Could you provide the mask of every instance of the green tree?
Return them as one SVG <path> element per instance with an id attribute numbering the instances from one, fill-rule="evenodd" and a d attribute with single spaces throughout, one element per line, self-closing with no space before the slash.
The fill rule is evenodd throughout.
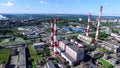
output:
<path id="1" fill-rule="evenodd" d="M 50 56 L 50 52 L 48 50 L 46 53 L 46 56 Z"/>

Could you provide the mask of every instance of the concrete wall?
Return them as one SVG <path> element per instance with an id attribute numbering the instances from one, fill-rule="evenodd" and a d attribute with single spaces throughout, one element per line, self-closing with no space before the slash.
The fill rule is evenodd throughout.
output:
<path id="1" fill-rule="evenodd" d="M 67 60 L 71 66 L 73 65 L 71 61 L 62 53 L 61 52 L 61 56 Z"/>
<path id="2" fill-rule="evenodd" d="M 72 57 L 73 59 L 77 60 L 77 53 L 73 50 L 67 46 L 66 47 L 66 53 Z"/>
<path id="3" fill-rule="evenodd" d="M 65 49 L 65 44 L 63 42 L 59 41 L 59 47 L 63 49 L 64 51 Z"/>
<path id="4" fill-rule="evenodd" d="M 84 59 L 84 51 L 78 51 L 77 54 L 77 60 L 79 61 Z"/>

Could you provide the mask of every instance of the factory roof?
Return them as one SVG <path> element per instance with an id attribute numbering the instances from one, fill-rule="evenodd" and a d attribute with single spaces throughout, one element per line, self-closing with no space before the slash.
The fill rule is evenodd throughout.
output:
<path id="1" fill-rule="evenodd" d="M 22 33 L 25 35 L 31 35 L 35 33 L 31 31 L 27 32 Z"/>
<path id="2" fill-rule="evenodd" d="M 69 44 L 71 42 L 69 41 L 64 39 L 62 42 L 65 44 Z"/>
<path id="3" fill-rule="evenodd" d="M 81 50 L 77 45 L 73 43 L 69 43 L 68 45 L 67 43 L 67 46 L 76 52 L 80 50 Z"/>
<path id="4" fill-rule="evenodd" d="M 48 66 L 45 68 L 55 68 L 55 66 L 51 60 L 49 61 L 48 61 L 46 65 Z"/>
<path id="5" fill-rule="evenodd" d="M 58 46 L 57 48 L 61 51 L 65 51 L 63 49 Z"/>
<path id="6" fill-rule="evenodd" d="M 32 45 L 44 45 L 46 43 L 42 42 L 40 43 L 35 43 Z"/>
<path id="7" fill-rule="evenodd" d="M 76 61 L 75 60 L 65 52 L 61 52 L 72 62 Z"/>
<path id="8" fill-rule="evenodd" d="M 67 46 L 76 52 L 80 50 L 82 50 L 74 43 L 73 43 L 66 39 L 62 39 L 61 41 L 65 44 L 67 45 L 65 46 Z"/>
<path id="9" fill-rule="evenodd" d="M 116 40 L 108 40 L 103 42 L 104 44 L 108 44 L 118 46 L 120 46 L 120 42 L 119 44 Z"/>

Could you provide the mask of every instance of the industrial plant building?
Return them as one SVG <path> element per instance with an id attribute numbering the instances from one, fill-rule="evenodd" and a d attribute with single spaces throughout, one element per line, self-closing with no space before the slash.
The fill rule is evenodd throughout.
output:
<path id="1" fill-rule="evenodd" d="M 52 61 L 51 60 L 47 62 L 43 68 L 56 68 Z"/>
<path id="2" fill-rule="evenodd" d="M 82 41 L 88 44 L 91 44 L 92 40 L 92 38 L 84 35 L 79 34 L 77 38 Z"/>
<path id="3" fill-rule="evenodd" d="M 108 40 L 106 41 L 102 41 L 104 42 L 100 45 L 103 47 L 108 50 L 112 51 L 116 53 L 116 52 L 120 52 L 120 44 L 115 40 Z"/>
<path id="4" fill-rule="evenodd" d="M 45 46 L 48 46 L 43 42 L 39 43 L 33 43 L 32 47 L 35 49 L 37 49 L 41 48 Z"/>
<path id="5" fill-rule="evenodd" d="M 57 51 L 59 55 L 65 59 L 65 60 L 69 62 L 69 64 L 73 66 L 79 64 L 82 59 L 83 61 L 84 57 L 84 52 L 83 48 L 79 48 L 77 44 L 73 43 L 66 39 L 62 39 L 60 40 L 59 41 L 59 46 L 57 47 Z"/>

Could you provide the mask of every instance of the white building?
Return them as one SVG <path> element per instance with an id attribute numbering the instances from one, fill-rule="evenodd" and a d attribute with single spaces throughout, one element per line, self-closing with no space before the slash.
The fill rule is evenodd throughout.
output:
<path id="1" fill-rule="evenodd" d="M 112 38 L 113 37 L 118 41 L 120 41 L 120 34 L 112 33 L 111 34 Z"/>
<path id="2" fill-rule="evenodd" d="M 74 66 L 75 65 L 79 64 L 80 61 L 84 59 L 84 50 L 83 49 L 78 47 L 76 44 L 72 43 L 69 41 L 65 39 L 63 39 L 59 41 L 59 47 L 58 45 L 57 50 L 59 54 L 59 55 L 66 59 L 69 63 L 69 64 Z"/>
<path id="3" fill-rule="evenodd" d="M 81 40 L 86 43 L 88 44 L 92 44 L 91 43 L 93 39 L 89 37 L 79 34 L 77 38 L 80 40 Z"/>
<path id="4" fill-rule="evenodd" d="M 111 33 L 112 38 L 113 37 L 117 37 L 119 35 L 115 33 Z"/>

